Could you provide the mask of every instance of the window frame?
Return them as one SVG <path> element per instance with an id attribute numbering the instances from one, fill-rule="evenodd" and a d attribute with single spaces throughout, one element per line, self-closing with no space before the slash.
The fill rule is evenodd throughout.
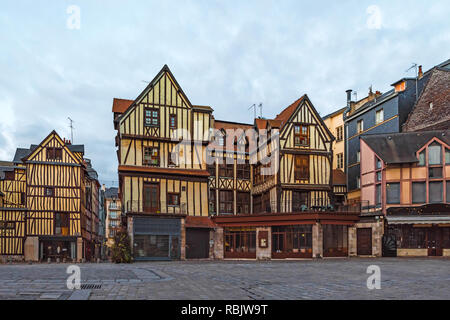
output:
<path id="1" fill-rule="evenodd" d="M 427 185 L 426 181 L 413 181 L 411 185 L 411 200 L 412 204 L 422 204 L 427 202 Z M 424 191 L 425 192 L 419 192 L 420 194 L 424 194 L 425 196 L 423 201 L 419 201 L 415 200 L 414 194 L 414 186 L 417 185 L 423 185 Z"/>
<path id="2" fill-rule="evenodd" d="M 309 125 L 306 124 L 296 123 L 294 125 L 294 147 L 299 147 L 308 146 L 310 145 L 309 132 Z M 306 134 L 302 132 L 305 127 L 306 129 Z M 297 134 L 296 130 L 298 128 L 299 128 L 299 132 Z M 297 137 L 299 140 L 298 144 L 297 142 Z M 307 141 L 303 143 L 302 142 L 302 141 Z"/>
<path id="3" fill-rule="evenodd" d="M 62 161 L 62 149 L 64 148 L 58 147 L 46 147 L 46 156 L 47 160 L 51 160 Z"/>
<path id="4" fill-rule="evenodd" d="M 294 179 L 297 180 L 309 180 L 310 176 L 309 168 L 310 164 L 309 157 L 308 155 L 295 155 L 294 158 Z M 307 161 L 306 162 L 306 166 L 303 162 L 302 159 Z M 300 158 L 300 161 L 296 160 Z"/>
<path id="5" fill-rule="evenodd" d="M 142 165 L 144 166 L 155 167 L 159 167 L 161 162 L 159 149 L 159 145 L 158 147 L 152 146 L 145 146 L 143 147 L 142 156 Z M 146 155 L 146 150 L 147 150 L 150 149 L 152 150 L 150 157 L 150 158 L 154 157 L 153 155 L 153 150 L 156 149 L 158 154 L 155 157 L 157 157 L 158 162 L 157 164 L 153 164 L 145 159 Z M 150 161 L 153 160 L 152 158 Z"/>
<path id="6" fill-rule="evenodd" d="M 177 129 L 177 115 L 175 114 L 170 114 L 169 117 L 169 128 L 172 129 Z M 174 122 L 173 126 L 172 124 L 172 119 Z"/>
<path id="7" fill-rule="evenodd" d="M 144 109 L 144 126 L 147 127 L 158 127 L 160 122 L 160 110 L 157 108 L 151 108 L 147 107 L 145 108 Z M 150 116 L 147 115 L 147 111 L 150 111 Z M 154 116 L 153 112 L 157 112 L 156 117 Z M 157 123 L 153 123 L 153 121 L 155 118 Z M 147 122 L 147 119 L 150 119 L 150 123 Z"/>
<path id="8" fill-rule="evenodd" d="M 181 203 L 180 194 L 181 193 L 173 192 L 168 192 L 167 195 L 167 205 L 171 207 L 179 207 Z"/>
<path id="9" fill-rule="evenodd" d="M 386 183 L 386 204 L 400 204 L 401 202 L 401 186 L 400 182 L 389 182 L 391 183 Z M 394 202 L 393 200 L 389 199 L 390 198 L 389 194 L 390 194 L 388 190 L 388 185 L 389 187 L 392 185 L 398 185 L 398 202 Z M 395 196 L 397 196 L 396 194 Z M 391 197 L 392 199 L 392 196 Z"/>
<path id="10" fill-rule="evenodd" d="M 55 193 L 55 187 L 44 187 L 44 196 L 47 197 L 54 197 Z M 48 191 L 51 191 L 51 193 L 50 195 Z"/>
<path id="11" fill-rule="evenodd" d="M 364 131 L 364 121 L 365 120 L 361 119 L 357 121 L 357 125 L 356 129 L 358 135 L 359 134 Z"/>
<path id="12" fill-rule="evenodd" d="M 378 110 L 375 113 L 375 124 L 377 125 L 383 122 L 384 120 L 384 110 L 383 108 Z M 381 114 L 381 119 L 379 119 L 379 114 Z"/>

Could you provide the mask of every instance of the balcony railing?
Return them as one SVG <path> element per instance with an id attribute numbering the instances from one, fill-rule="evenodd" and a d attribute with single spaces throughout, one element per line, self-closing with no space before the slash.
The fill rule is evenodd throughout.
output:
<path id="1" fill-rule="evenodd" d="M 281 201 L 279 211 L 276 201 L 264 202 L 263 205 L 253 202 L 253 214 L 272 213 L 308 213 L 312 212 L 335 213 L 354 214 L 358 213 L 361 214 L 368 213 L 368 201 L 353 202 L 346 204 L 334 204 L 329 201 L 329 199 L 316 198 L 308 201 Z M 219 213 L 219 215 L 233 215 L 233 213 Z"/>
<path id="2" fill-rule="evenodd" d="M 125 210 L 126 213 L 159 213 L 163 214 L 167 213 L 172 214 L 187 214 L 187 203 L 182 202 L 177 205 L 172 204 L 164 201 L 160 201 L 156 204 L 146 203 L 142 201 L 134 200 L 130 200 L 126 202 Z"/>

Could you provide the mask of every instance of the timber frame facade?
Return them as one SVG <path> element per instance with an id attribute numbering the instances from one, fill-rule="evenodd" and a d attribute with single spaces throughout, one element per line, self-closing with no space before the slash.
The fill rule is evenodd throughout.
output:
<path id="1" fill-rule="evenodd" d="M 10 166 L 2 167 L 3 177 L 0 181 L 0 191 L 5 195 L 2 207 L 0 209 L 1 235 L 0 255 L 13 256 L 19 260 L 33 261 L 54 260 L 82 261 L 82 259 L 91 260 L 98 256 L 101 245 L 98 238 L 99 224 L 99 207 L 98 196 L 100 187 L 97 175 L 89 160 L 84 158 L 84 145 L 73 145 L 68 141 L 63 140 L 54 130 L 38 145 L 33 145 L 28 149 L 17 149 L 14 159 Z"/>
<path id="2" fill-rule="evenodd" d="M 272 258 L 331 256 L 345 256 L 350 254 L 349 245 L 350 228 L 359 218 L 360 208 L 351 208 L 336 204 L 333 186 L 333 136 L 306 95 L 297 100 L 273 119 L 256 119 L 252 125 L 214 119 L 212 107 L 192 105 L 166 64 L 157 75 L 135 100 L 113 99 L 114 126 L 117 131 L 116 142 L 118 162 L 119 192 L 127 229 L 131 238 L 134 258 L 138 260 L 199 258 Z M 249 149 L 247 130 L 267 133 L 267 141 L 259 140 L 257 149 Z M 269 166 L 262 160 L 267 155 L 275 164 L 275 172 L 266 176 L 260 173 Z M 228 135 L 229 130 L 234 130 L 233 135 Z"/>

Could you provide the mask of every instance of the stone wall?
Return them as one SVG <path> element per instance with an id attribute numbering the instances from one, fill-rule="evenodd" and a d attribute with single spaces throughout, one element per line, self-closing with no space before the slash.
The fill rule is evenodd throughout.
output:
<path id="1" fill-rule="evenodd" d="M 382 237 L 384 233 L 384 228 L 383 221 L 379 220 L 380 221 L 366 222 L 362 222 L 356 223 L 354 227 L 349 227 L 348 236 L 349 256 L 357 256 L 357 228 L 372 228 L 372 256 L 378 257 L 382 257 Z"/>
<path id="2" fill-rule="evenodd" d="M 450 256 L 450 249 L 443 249 L 443 256 L 448 256 L 446 257 Z"/>
<path id="3" fill-rule="evenodd" d="M 322 258 L 323 256 L 323 228 L 321 224 L 317 223 L 312 226 L 312 250 L 313 258 Z"/>
<path id="4" fill-rule="evenodd" d="M 214 246 L 213 250 L 213 254 L 212 258 L 215 259 L 224 259 L 224 245 L 223 240 L 224 242 L 224 237 L 223 228 L 219 227 L 218 227 L 212 232 L 214 233 L 213 238 L 214 242 L 213 246 Z"/>
<path id="5" fill-rule="evenodd" d="M 397 256 L 399 257 L 403 257 L 412 256 L 419 257 L 428 256 L 428 249 L 399 249 L 398 247 L 397 252 Z"/>
<path id="6" fill-rule="evenodd" d="M 256 243 L 257 241 L 256 248 L 256 259 L 259 260 L 269 260 L 271 259 L 272 245 L 271 241 L 272 237 L 271 232 L 271 227 L 260 227 L 256 228 Z M 263 231 L 268 231 L 267 248 L 262 248 L 260 247 L 259 238 L 259 233 Z"/>
<path id="7" fill-rule="evenodd" d="M 182 260 L 186 260 L 186 233 L 185 222 L 185 218 L 183 218 L 180 220 L 181 226 L 181 246 L 180 259 Z"/>
<path id="8" fill-rule="evenodd" d="M 24 257 L 25 261 L 30 261 L 35 262 L 39 261 L 39 241 L 38 237 L 27 237 L 25 241 L 24 252 Z"/>

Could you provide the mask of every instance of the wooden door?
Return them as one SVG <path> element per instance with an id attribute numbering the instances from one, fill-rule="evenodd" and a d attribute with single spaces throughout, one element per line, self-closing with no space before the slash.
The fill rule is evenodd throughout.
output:
<path id="1" fill-rule="evenodd" d="M 145 184 L 144 187 L 144 212 L 153 213 L 155 213 L 159 211 L 159 184 Z"/>
<path id="2" fill-rule="evenodd" d="M 193 228 L 186 228 L 186 246 L 187 244 L 186 253 L 186 259 L 205 259 L 209 257 L 209 229 Z"/>
<path id="3" fill-rule="evenodd" d="M 441 256 L 443 255 L 442 242 L 442 229 L 441 229 L 437 227 L 431 227 L 433 228 L 428 228 L 427 233 L 428 256 Z"/>
<path id="4" fill-rule="evenodd" d="M 358 228 L 357 231 L 357 255 L 372 255 L 372 229 L 370 228 Z"/>

